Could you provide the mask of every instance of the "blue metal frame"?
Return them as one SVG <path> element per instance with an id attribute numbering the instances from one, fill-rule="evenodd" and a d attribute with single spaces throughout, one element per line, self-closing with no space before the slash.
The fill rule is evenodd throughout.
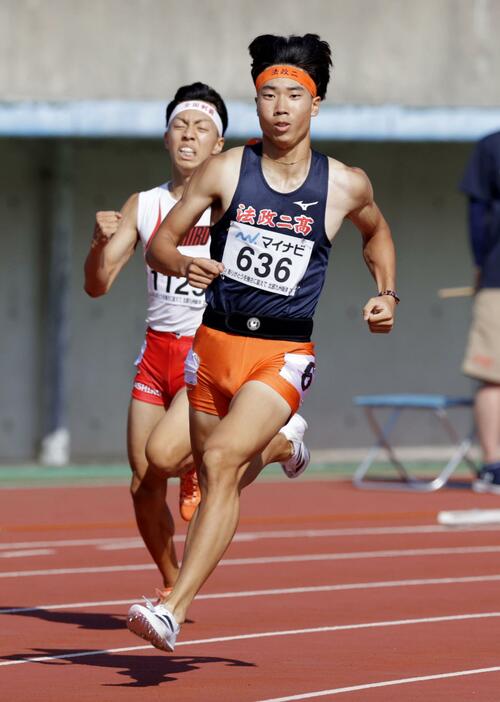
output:
<path id="1" fill-rule="evenodd" d="M 358 467 L 353 477 L 353 483 L 357 488 L 372 489 L 409 490 L 424 492 L 434 491 L 444 486 L 449 480 L 461 462 L 465 460 L 474 476 L 477 474 L 477 468 L 469 452 L 474 436 L 474 425 L 465 438 L 460 438 L 449 420 L 446 409 L 473 406 L 473 399 L 469 397 L 453 397 L 444 395 L 414 394 L 392 394 L 388 395 L 356 396 L 353 402 L 364 409 L 367 419 L 376 438 L 376 442 Z M 402 412 L 409 409 L 416 410 L 431 411 L 437 418 L 456 447 L 451 457 L 435 478 L 426 480 L 413 477 L 405 466 L 396 456 L 390 441 L 391 435 Z M 367 477 L 368 472 L 381 449 L 385 451 L 391 463 L 399 475 L 399 480 L 392 480 L 379 476 Z M 382 408 L 391 409 L 389 416 L 383 426 L 378 421 L 374 411 Z"/>
<path id="2" fill-rule="evenodd" d="M 393 141 L 475 141 L 482 136 L 498 129 L 500 122 L 500 108 L 456 107 L 410 107 L 399 105 L 331 105 L 325 104 L 312 122 L 312 137 L 318 140 Z M 155 101 L 82 100 L 84 101 L 38 102 L 30 101 L 0 102 L 0 136 L 36 137 L 139 138 L 160 138 L 164 130 L 165 102 Z M 227 138 L 246 139 L 260 134 L 254 102 L 228 101 L 229 123 Z"/>

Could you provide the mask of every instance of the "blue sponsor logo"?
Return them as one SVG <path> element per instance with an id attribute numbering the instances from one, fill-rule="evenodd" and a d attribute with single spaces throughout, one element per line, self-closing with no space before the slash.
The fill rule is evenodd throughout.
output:
<path id="1" fill-rule="evenodd" d="M 235 235 L 235 239 L 239 239 L 247 243 L 255 244 L 259 238 L 260 234 L 260 232 L 258 232 L 254 235 L 245 233 L 240 231 L 238 231 Z"/>

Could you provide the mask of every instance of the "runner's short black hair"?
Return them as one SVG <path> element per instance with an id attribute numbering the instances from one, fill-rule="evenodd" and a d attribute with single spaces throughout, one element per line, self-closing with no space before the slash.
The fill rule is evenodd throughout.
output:
<path id="1" fill-rule="evenodd" d="M 277 64 L 288 64 L 296 66 L 307 72 L 315 82 L 318 96 L 323 100 L 325 96 L 330 76 L 330 69 L 332 65 L 331 50 L 329 44 L 317 35 L 308 33 L 303 36 L 292 35 L 287 37 L 267 34 L 256 37 L 249 46 L 249 50 L 252 60 L 251 74 L 254 82 L 260 73 L 268 67 Z"/>
<path id="2" fill-rule="evenodd" d="M 171 114 L 178 104 L 185 101 L 200 100 L 210 103 L 215 107 L 221 119 L 223 127 L 223 135 L 228 127 L 228 115 L 226 106 L 220 94 L 208 85 L 200 82 L 196 82 L 191 84 L 182 86 L 178 89 L 173 99 L 168 105 L 166 109 L 166 122 L 167 126 Z"/>

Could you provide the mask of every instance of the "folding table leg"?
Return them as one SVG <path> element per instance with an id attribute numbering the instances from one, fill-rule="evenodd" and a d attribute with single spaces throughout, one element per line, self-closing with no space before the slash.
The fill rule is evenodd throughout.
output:
<path id="1" fill-rule="evenodd" d="M 422 492 L 429 492 L 437 490 L 446 484 L 462 460 L 466 461 L 473 474 L 477 475 L 477 467 L 469 453 L 474 436 L 474 429 L 462 440 L 449 420 L 447 413 L 444 409 L 432 409 L 456 448 L 452 456 L 436 477 L 430 480 L 423 480 L 412 477 L 406 468 L 397 458 L 389 441 L 389 437 L 403 408 L 394 408 L 384 426 L 382 428 L 376 418 L 372 407 L 365 406 L 365 411 L 368 421 L 377 441 L 355 472 L 353 478 L 354 485 L 361 488 L 400 490 L 414 490 Z M 380 449 L 384 449 L 392 463 L 399 473 L 401 479 L 398 481 L 379 478 L 366 479 L 367 473 Z"/>
<path id="2" fill-rule="evenodd" d="M 406 469 L 403 465 L 397 458 L 389 442 L 389 437 L 398 419 L 401 412 L 401 408 L 394 408 L 388 419 L 383 427 L 381 427 L 370 407 L 365 407 L 365 412 L 369 424 L 377 440 L 355 472 L 353 479 L 354 484 L 363 487 L 363 480 L 378 454 L 380 449 L 384 449 L 403 480 L 410 481 L 411 477 Z"/>
<path id="3" fill-rule="evenodd" d="M 478 469 L 476 464 L 469 453 L 475 433 L 474 425 L 469 434 L 462 440 L 451 423 L 445 409 L 435 411 L 445 430 L 457 448 L 449 462 L 442 472 L 449 477 L 462 460 L 466 462 L 474 476 L 476 478 Z"/>

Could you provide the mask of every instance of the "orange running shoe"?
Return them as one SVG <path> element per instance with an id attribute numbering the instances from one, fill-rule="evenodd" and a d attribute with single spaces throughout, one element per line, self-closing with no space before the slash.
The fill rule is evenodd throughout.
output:
<path id="1" fill-rule="evenodd" d="M 200 502 L 201 496 L 196 470 L 194 468 L 184 473 L 180 478 L 179 505 L 180 514 L 183 519 L 188 522 L 190 521 Z"/>

